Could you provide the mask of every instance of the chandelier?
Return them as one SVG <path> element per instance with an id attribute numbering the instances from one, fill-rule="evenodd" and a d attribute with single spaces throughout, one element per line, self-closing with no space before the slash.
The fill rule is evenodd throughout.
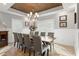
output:
<path id="1" fill-rule="evenodd" d="M 29 12 L 31 13 L 27 14 L 27 19 L 25 19 L 25 26 L 28 26 L 31 31 L 33 31 L 37 28 L 37 24 L 35 23 L 37 23 L 37 19 L 39 16 L 37 12 Z"/>

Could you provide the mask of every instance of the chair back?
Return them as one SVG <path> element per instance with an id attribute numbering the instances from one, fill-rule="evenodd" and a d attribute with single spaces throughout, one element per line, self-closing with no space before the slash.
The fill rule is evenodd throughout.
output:
<path id="1" fill-rule="evenodd" d="M 23 34 L 24 39 L 24 43 L 25 47 L 30 48 L 31 46 L 31 41 L 29 37 L 29 34 Z"/>
<path id="2" fill-rule="evenodd" d="M 41 36 L 45 36 L 45 32 L 41 32 L 40 34 Z"/>
<path id="3" fill-rule="evenodd" d="M 48 32 L 48 36 L 53 38 L 54 37 L 54 33 L 50 32 Z"/>
<path id="4" fill-rule="evenodd" d="M 21 33 L 18 33 L 18 36 L 19 44 L 23 44 L 23 38 Z"/>
<path id="5" fill-rule="evenodd" d="M 39 32 L 37 30 L 35 33 L 35 36 L 39 36 Z"/>
<path id="6" fill-rule="evenodd" d="M 15 42 L 19 42 L 18 38 L 18 34 L 17 33 L 13 33 L 14 35 L 14 40 Z"/>
<path id="7" fill-rule="evenodd" d="M 42 42 L 40 36 L 33 36 L 34 48 L 36 52 L 41 52 L 42 50 Z"/>

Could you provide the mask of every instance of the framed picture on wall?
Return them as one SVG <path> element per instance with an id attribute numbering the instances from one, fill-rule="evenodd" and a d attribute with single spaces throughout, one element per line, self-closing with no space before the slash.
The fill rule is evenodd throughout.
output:
<path id="1" fill-rule="evenodd" d="M 67 15 L 62 15 L 64 16 L 60 16 L 59 19 L 61 21 L 67 21 Z"/>
<path id="2" fill-rule="evenodd" d="M 67 22 L 60 22 L 59 25 L 59 27 L 64 28 L 68 27 L 67 26 Z"/>

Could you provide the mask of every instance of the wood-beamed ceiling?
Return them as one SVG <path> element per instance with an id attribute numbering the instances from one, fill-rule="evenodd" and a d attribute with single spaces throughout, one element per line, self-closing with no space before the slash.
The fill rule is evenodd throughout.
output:
<path id="1" fill-rule="evenodd" d="M 29 13 L 30 11 L 35 12 L 39 12 L 47 10 L 53 8 L 57 7 L 62 6 L 62 3 L 16 3 L 12 6 L 10 7 L 12 8 L 26 13 Z"/>

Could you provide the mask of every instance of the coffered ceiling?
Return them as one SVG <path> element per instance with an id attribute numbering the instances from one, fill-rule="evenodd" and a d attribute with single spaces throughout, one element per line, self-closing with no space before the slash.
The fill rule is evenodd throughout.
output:
<path id="1" fill-rule="evenodd" d="M 57 7 L 62 6 L 62 3 L 16 3 L 10 7 L 12 8 L 26 13 L 29 13 L 30 11 L 35 12 L 39 12 L 47 10 L 53 8 Z"/>

